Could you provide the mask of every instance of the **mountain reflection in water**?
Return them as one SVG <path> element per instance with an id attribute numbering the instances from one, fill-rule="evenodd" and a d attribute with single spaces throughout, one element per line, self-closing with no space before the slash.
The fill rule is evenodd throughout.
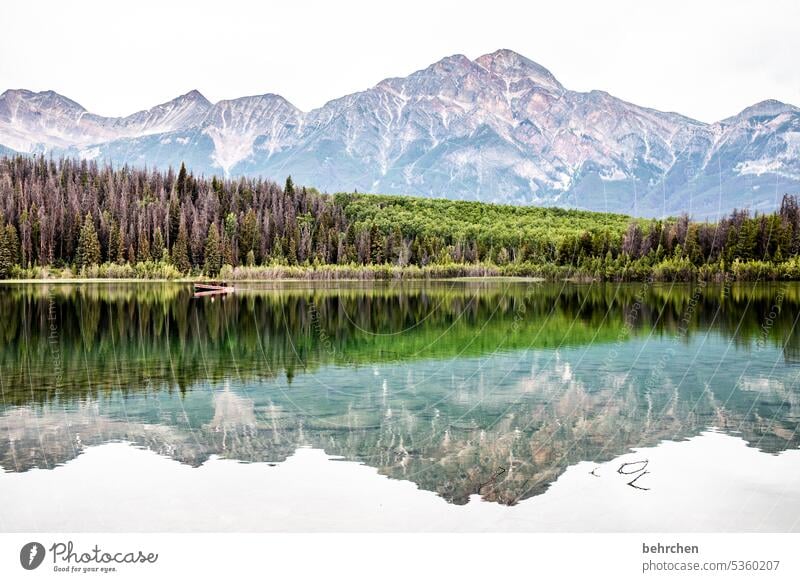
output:
<path id="1" fill-rule="evenodd" d="M 305 446 L 372 467 L 390 478 L 409 481 L 455 504 L 465 504 L 473 494 L 508 506 L 544 492 L 567 468 L 583 461 L 603 463 L 639 448 L 695 437 L 710 428 L 737 437 L 765 455 L 797 448 L 800 335 L 795 326 L 800 309 L 800 285 L 785 284 L 715 287 L 459 282 L 313 286 L 300 283 L 245 287 L 223 300 L 193 299 L 190 286 L 174 284 L 100 285 L 9 285 L 0 287 L 0 466 L 10 472 L 57 468 L 90 447 L 122 440 L 195 467 L 215 455 L 244 462 L 281 463 Z"/>

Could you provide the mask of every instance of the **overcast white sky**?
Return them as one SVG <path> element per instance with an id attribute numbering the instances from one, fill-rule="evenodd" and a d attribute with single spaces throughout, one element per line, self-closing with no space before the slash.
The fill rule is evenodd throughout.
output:
<path id="1" fill-rule="evenodd" d="M 249 2 L 230 0 L 214 2 L 37 0 L 4 4 L 0 40 L 0 91 L 10 88 L 53 89 L 73 99 L 97 114 L 122 115 L 160 103 L 196 88 L 212 101 L 269 92 L 280 94 L 305 111 L 329 100 L 373 85 L 387 76 L 404 76 L 450 54 L 461 53 L 473 58 L 500 48 L 510 48 L 546 66 L 566 87 L 577 90 L 602 89 L 636 104 L 680 112 L 708 122 L 724 118 L 762 99 L 773 98 L 800 105 L 800 1 L 761 1 L 581 2 L 562 0 L 545 2 L 492 0 L 316 1 Z"/>

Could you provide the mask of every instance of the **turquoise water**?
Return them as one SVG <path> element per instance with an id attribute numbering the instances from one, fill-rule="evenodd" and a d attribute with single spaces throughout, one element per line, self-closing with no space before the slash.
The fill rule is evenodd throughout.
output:
<path id="1" fill-rule="evenodd" d="M 80 529 L 68 511 L 56 522 L 47 521 L 64 506 L 18 511 L 39 483 L 85 495 L 101 471 L 107 487 L 92 493 L 95 502 L 116 506 L 136 494 L 135 484 L 158 475 L 160 486 L 206 487 L 212 467 L 218 492 L 235 484 L 257 500 L 261 485 L 284 474 L 282 498 L 261 499 L 262 528 L 252 522 L 254 508 L 230 508 L 224 521 L 207 515 L 197 523 L 141 502 L 133 519 L 88 520 L 96 528 L 147 530 L 348 529 L 342 521 L 323 522 L 275 514 L 278 503 L 293 503 L 336 514 L 331 499 L 363 483 L 378 505 L 442 504 L 443 528 L 488 530 L 565 529 L 531 514 L 531 507 L 576 507 L 596 495 L 624 508 L 659 507 L 683 490 L 686 480 L 726 479 L 724 499 L 743 520 L 765 494 L 778 506 L 739 525 L 747 529 L 792 531 L 800 506 L 793 493 L 800 481 L 797 465 L 800 372 L 799 287 L 792 284 L 733 286 L 550 285 L 530 282 L 442 282 L 436 283 L 243 286 L 226 299 L 194 298 L 188 285 L 0 286 L 0 370 L 2 398 L 0 405 L 0 526 L 11 532 L 46 526 Z M 430 529 L 433 524 L 411 511 L 407 522 L 388 517 L 361 525 L 365 529 Z M 736 528 L 723 506 L 706 516 L 706 530 Z M 602 529 L 623 531 L 637 521 L 619 512 L 602 522 Z M 646 527 L 666 529 L 680 523 L 681 507 L 649 522 Z M 330 477 L 333 489 L 304 493 L 304 502 L 293 492 Z M 386 478 L 412 487 L 400 494 L 380 491 Z M 666 474 L 691 459 L 697 475 Z M 143 464 L 140 472 L 126 476 L 122 462 Z M 339 480 L 325 475 L 332 463 L 336 471 L 352 471 Z M 566 529 L 598 529 L 589 518 Z M 294 464 L 305 460 L 303 477 L 290 477 Z M 777 463 L 766 478 L 760 464 Z M 709 490 L 697 487 L 698 504 Z M 668 454 L 658 465 L 650 458 Z"/>

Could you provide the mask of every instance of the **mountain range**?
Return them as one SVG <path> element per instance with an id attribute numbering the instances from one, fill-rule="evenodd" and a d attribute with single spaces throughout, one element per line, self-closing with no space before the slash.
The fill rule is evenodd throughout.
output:
<path id="1" fill-rule="evenodd" d="M 727 119 L 708 124 L 677 114 L 634 105 L 602 91 L 579 92 L 566 89 L 549 70 L 521 55 L 505 49 L 472 60 L 462 55 L 449 56 L 404 78 L 388 78 L 369 89 L 336 99 L 305 113 L 277 94 L 265 94 L 212 103 L 196 90 L 161 105 L 120 118 L 94 115 L 77 103 L 53 91 L 6 90 L 0 97 L 0 154 L 36 153 L 163 168 L 184 163 L 195 172 L 233 177 L 258 175 L 280 181 L 290 174 L 296 182 L 330 192 L 351 190 L 517 204 L 551 205 L 655 216 L 688 212 L 696 217 L 713 217 L 737 207 L 768 211 L 777 205 L 783 193 L 800 192 L 800 108 L 773 100 L 760 102 Z"/>

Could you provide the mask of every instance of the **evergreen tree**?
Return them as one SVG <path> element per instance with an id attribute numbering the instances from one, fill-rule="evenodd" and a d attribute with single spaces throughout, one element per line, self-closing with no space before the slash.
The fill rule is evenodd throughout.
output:
<path id="1" fill-rule="evenodd" d="M 237 233 L 238 227 L 236 217 L 233 213 L 228 213 L 225 218 L 223 235 L 222 240 L 222 250 L 224 263 L 234 266 L 238 264 L 238 252 Z"/>
<path id="2" fill-rule="evenodd" d="M 78 268 L 99 264 L 101 260 L 101 252 L 99 240 L 94 225 L 91 214 L 87 213 L 82 227 L 80 233 L 76 257 L 76 264 Z"/>
<path id="3" fill-rule="evenodd" d="M 113 220 L 110 228 L 108 240 L 107 255 L 106 255 L 108 262 L 113 262 L 117 259 L 117 255 L 120 244 L 120 230 L 118 224 Z"/>
<path id="4" fill-rule="evenodd" d="M 178 195 L 179 199 L 183 199 L 186 193 L 187 189 L 187 171 L 183 162 L 182 161 L 176 184 L 176 191 Z"/>
<path id="5" fill-rule="evenodd" d="M 249 208 L 243 220 L 239 240 L 239 247 L 241 252 L 248 253 L 251 251 L 256 252 L 259 246 L 259 234 L 257 216 L 253 208 Z"/>
<path id="6" fill-rule="evenodd" d="M 184 274 L 189 273 L 192 267 L 191 262 L 189 257 L 188 240 L 185 227 L 182 225 L 179 229 L 176 241 L 172 251 L 172 263 L 178 271 Z"/>
<path id="7" fill-rule="evenodd" d="M 176 241 L 181 219 L 181 211 L 179 202 L 177 196 L 171 196 L 168 214 L 168 227 L 166 232 L 167 236 L 166 244 L 167 248 L 171 247 L 174 243 Z"/>
<path id="8" fill-rule="evenodd" d="M 370 229 L 369 238 L 371 246 L 370 252 L 371 258 L 371 262 L 374 264 L 379 264 L 383 263 L 383 248 L 384 250 L 383 238 L 376 224 L 373 224 Z"/>
<path id="9" fill-rule="evenodd" d="M 204 271 L 207 276 L 216 276 L 220 271 L 222 264 L 222 256 L 220 246 L 220 235 L 216 223 L 212 223 L 209 229 L 204 249 Z"/>
<path id="10" fill-rule="evenodd" d="M 221 260 L 223 265 L 228 265 L 235 266 L 238 261 L 234 257 L 234 245 L 226 231 L 223 231 L 220 244 Z"/>
<path id="11" fill-rule="evenodd" d="M 276 233 L 273 243 L 271 251 L 271 257 L 272 261 L 278 264 L 282 264 L 284 262 L 285 258 L 283 250 L 283 243 L 281 238 Z"/>
<path id="12" fill-rule="evenodd" d="M 13 225 L 9 223 L 4 228 L 0 228 L 0 279 L 8 278 L 11 274 L 13 268 L 17 263 L 19 259 L 19 241 L 16 229 Z"/>
<path id="13" fill-rule="evenodd" d="M 204 229 L 198 216 L 195 216 L 192 225 L 189 242 L 190 254 L 193 266 L 199 267 L 202 266 L 203 260 L 203 249 L 206 230 Z"/>
<path id="14" fill-rule="evenodd" d="M 288 244 L 287 259 L 288 265 L 295 265 L 298 263 L 297 244 L 297 239 L 299 235 L 296 231 L 289 239 Z"/>
<path id="15" fill-rule="evenodd" d="M 165 249 L 163 237 L 161 233 L 160 229 L 156 229 L 154 236 L 153 244 L 152 249 L 152 258 L 155 260 L 160 260 L 163 258 Z"/>
<path id="16" fill-rule="evenodd" d="M 126 245 L 125 234 L 124 230 L 120 229 L 119 233 L 118 244 L 115 251 L 115 259 L 118 264 L 123 264 L 125 261 L 125 251 Z"/>
<path id="17" fill-rule="evenodd" d="M 140 230 L 138 238 L 138 250 L 137 259 L 139 262 L 143 262 L 150 261 L 152 257 L 151 258 L 149 239 L 145 231 L 144 230 Z"/>
<path id="18" fill-rule="evenodd" d="M 291 176 L 288 176 L 285 185 L 284 190 L 284 194 L 288 197 L 295 197 L 295 190 L 293 182 Z"/>

